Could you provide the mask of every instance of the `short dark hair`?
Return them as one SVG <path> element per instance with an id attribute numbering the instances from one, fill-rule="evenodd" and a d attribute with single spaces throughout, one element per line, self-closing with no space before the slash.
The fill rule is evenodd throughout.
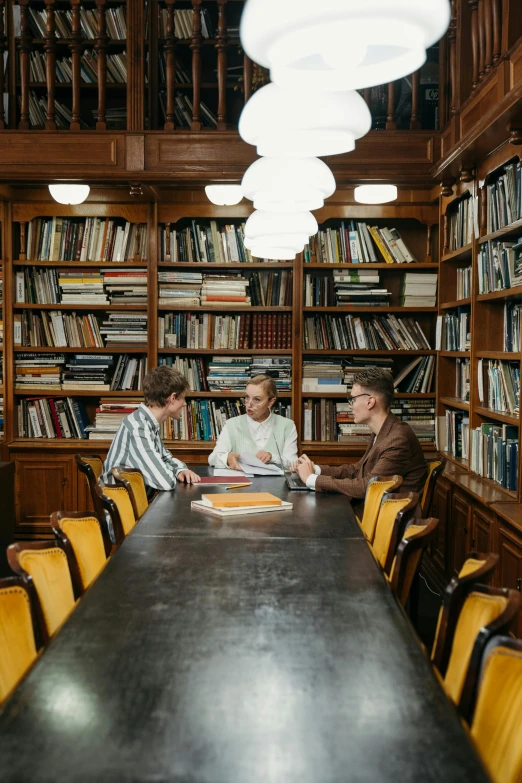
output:
<path id="1" fill-rule="evenodd" d="M 353 384 L 357 384 L 367 391 L 380 396 L 386 409 L 390 408 L 395 395 L 395 391 L 391 372 L 382 368 L 370 367 L 356 374 L 353 380 Z"/>
<path id="2" fill-rule="evenodd" d="M 152 369 L 145 377 L 143 381 L 144 401 L 146 406 L 155 406 L 164 407 L 167 403 L 168 398 L 175 392 L 176 397 L 183 396 L 189 389 L 189 384 L 186 378 L 178 371 L 168 365 L 163 365 Z"/>
<path id="3" fill-rule="evenodd" d="M 248 384 L 261 385 L 267 394 L 270 399 L 277 398 L 277 388 L 274 379 L 270 376 L 263 374 L 259 374 L 249 379 Z"/>

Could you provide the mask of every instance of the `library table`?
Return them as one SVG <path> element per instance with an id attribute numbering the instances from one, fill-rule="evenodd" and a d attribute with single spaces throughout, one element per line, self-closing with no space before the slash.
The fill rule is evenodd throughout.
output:
<path id="1" fill-rule="evenodd" d="M 392 596 L 366 544 L 347 516 L 340 521 L 341 497 L 294 493 L 296 509 L 232 523 L 231 519 L 188 517 L 187 503 L 200 490 L 181 486 L 170 496 L 160 495 L 108 564 L 0 715 L 0 780 L 4 783 L 126 783 L 250 783 L 254 781 L 295 783 L 459 782 L 485 783 L 488 779 L 456 715 L 435 679 L 406 618 Z"/>

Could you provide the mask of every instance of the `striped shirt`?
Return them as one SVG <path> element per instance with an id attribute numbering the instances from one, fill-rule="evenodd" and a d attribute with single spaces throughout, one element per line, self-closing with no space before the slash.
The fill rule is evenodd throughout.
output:
<path id="1" fill-rule="evenodd" d="M 147 407 L 142 402 L 137 409 L 124 420 L 115 436 L 104 464 L 103 481 L 108 482 L 111 478 L 111 468 L 121 465 L 139 469 L 143 473 L 145 484 L 149 487 L 160 490 L 171 490 L 175 488 L 177 474 L 182 470 L 188 469 L 185 463 L 172 457 L 165 447 L 161 439 L 159 429 L 159 423 Z"/>

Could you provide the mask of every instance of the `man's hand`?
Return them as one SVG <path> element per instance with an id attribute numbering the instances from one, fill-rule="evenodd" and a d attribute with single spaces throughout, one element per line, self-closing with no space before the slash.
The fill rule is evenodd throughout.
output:
<path id="1" fill-rule="evenodd" d="M 261 450 L 257 452 L 255 456 L 261 461 L 266 464 L 268 464 L 272 458 L 272 454 L 269 452 L 262 450 Z"/>
<path id="2" fill-rule="evenodd" d="M 309 476 L 314 474 L 314 463 L 307 458 L 303 461 L 302 458 L 297 461 L 297 472 L 302 481 L 306 484 L 306 481 Z"/>
<path id="3" fill-rule="evenodd" d="M 315 473 L 315 465 L 309 458 L 306 454 L 303 454 L 298 460 L 292 463 L 290 467 L 291 472 L 299 472 L 299 466 L 304 464 L 308 464 L 311 468 L 311 473 Z"/>
<path id="4" fill-rule="evenodd" d="M 239 453 L 235 453 L 229 452 L 227 458 L 227 463 L 228 467 L 234 470 L 240 471 L 242 470 L 240 466 L 238 461 Z"/>
<path id="5" fill-rule="evenodd" d="M 201 478 L 198 474 L 188 469 L 184 469 L 186 470 L 180 471 L 177 475 L 177 481 L 182 483 L 193 484 L 200 482 Z"/>

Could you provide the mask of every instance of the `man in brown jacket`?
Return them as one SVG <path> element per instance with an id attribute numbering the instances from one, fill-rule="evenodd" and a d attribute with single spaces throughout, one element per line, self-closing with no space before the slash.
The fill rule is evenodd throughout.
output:
<path id="1" fill-rule="evenodd" d="M 373 434 L 362 460 L 355 463 L 338 466 L 315 465 L 306 455 L 302 455 L 292 467 L 312 490 L 324 492 L 338 492 L 358 501 L 364 500 L 368 481 L 375 476 L 387 476 L 397 474 L 403 477 L 400 492 L 412 491 L 422 493 L 427 474 L 427 467 L 421 447 L 411 427 L 391 413 L 390 409 L 394 396 L 393 378 L 389 372 L 380 368 L 369 368 L 355 375 L 351 396 L 347 399 L 351 403 L 355 424 L 368 424 Z"/>

